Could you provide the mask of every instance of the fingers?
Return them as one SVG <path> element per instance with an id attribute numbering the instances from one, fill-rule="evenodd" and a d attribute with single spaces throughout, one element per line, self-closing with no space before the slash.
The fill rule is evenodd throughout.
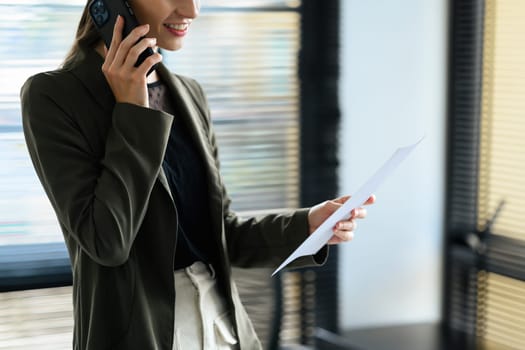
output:
<path id="1" fill-rule="evenodd" d="M 351 241 L 354 237 L 354 231 L 358 225 L 352 220 L 342 221 L 337 223 L 333 230 L 334 236 L 330 239 L 329 244 L 334 244 Z"/>
<path id="2" fill-rule="evenodd" d="M 365 208 L 359 207 L 361 208 L 356 208 L 352 210 L 350 217 L 352 219 L 362 219 L 366 218 L 367 214 L 367 210 Z"/>
<path id="3" fill-rule="evenodd" d="M 364 204 L 365 205 L 367 205 L 374 204 L 376 200 L 376 197 L 373 193 L 367 200 Z"/>
<path id="4" fill-rule="evenodd" d="M 367 210 L 361 207 L 352 210 L 350 214 L 350 219 L 359 218 L 357 219 L 362 219 L 366 217 L 367 215 Z M 338 208 L 339 207 L 344 204 L 347 200 L 351 198 L 351 196 L 343 196 L 331 201 L 333 204 L 337 204 Z M 376 195 L 372 194 L 363 205 L 369 205 L 374 204 L 376 200 Z"/>
<path id="5" fill-rule="evenodd" d="M 145 76 L 150 70 L 154 65 L 162 61 L 162 55 L 157 52 L 154 53 L 154 54 L 150 56 L 146 59 L 144 61 L 137 69 L 137 73 L 141 76 Z"/>
<path id="6" fill-rule="evenodd" d="M 348 195 L 346 196 L 340 197 L 334 200 L 333 201 L 340 204 L 344 204 L 347 200 L 351 198 L 352 197 Z"/>
<path id="7" fill-rule="evenodd" d="M 364 219 L 367 215 L 367 210 L 361 207 L 360 208 L 356 208 L 352 211 L 349 219 L 338 222 L 333 229 L 334 236 L 330 239 L 329 244 L 336 244 L 351 241 L 354 237 L 354 232 L 357 228 L 357 224 L 356 219 Z M 370 201 L 372 204 L 375 199 L 371 197 Z"/>
<path id="8" fill-rule="evenodd" d="M 134 67 L 135 64 L 140 54 L 149 47 L 153 48 L 156 44 L 156 38 L 144 38 L 130 48 L 124 62 L 124 65 L 130 67 Z"/>
<path id="9" fill-rule="evenodd" d="M 156 44 L 156 39 L 152 38 L 141 40 L 149 31 L 149 24 L 139 26 L 133 29 L 126 38 L 122 39 L 122 34 L 124 27 L 124 19 L 119 15 L 117 18 L 113 31 L 113 36 L 110 46 L 107 50 L 104 65 L 106 70 L 116 67 L 125 67 L 131 69 L 137 61 L 139 55 L 148 47 L 154 47 Z"/>
<path id="10" fill-rule="evenodd" d="M 329 245 L 333 245 L 342 243 L 347 242 L 338 237 L 334 235 L 328 242 Z"/>
<path id="11" fill-rule="evenodd" d="M 112 62 L 122 39 L 122 34 L 124 26 L 124 21 L 120 15 L 118 15 L 113 30 L 112 40 L 108 49 L 108 55 L 105 57 L 109 57 Z"/>
<path id="12" fill-rule="evenodd" d="M 339 203 L 340 204 L 344 204 L 347 200 L 351 198 L 351 196 L 346 195 L 348 196 L 343 196 L 333 200 L 333 202 Z M 374 194 L 372 194 L 363 205 L 369 205 L 375 203 L 376 197 Z"/>
<path id="13" fill-rule="evenodd" d="M 357 227 L 357 223 L 353 220 L 349 220 L 347 221 L 342 221 L 338 222 L 334 228 L 334 233 L 341 231 L 342 232 L 354 231 Z"/>
<path id="14" fill-rule="evenodd" d="M 147 48 L 151 48 L 155 47 L 157 41 L 156 38 L 143 38 L 143 39 L 130 48 L 130 49 L 123 65 L 129 69 L 133 69 L 139 57 Z M 143 68 L 144 62 L 142 62 L 140 67 Z M 161 58 L 159 53 L 157 58 Z M 147 67 L 146 72 L 149 68 L 151 67 Z"/>
<path id="15" fill-rule="evenodd" d="M 151 39 L 147 41 L 145 40 L 138 41 L 149 32 L 149 25 L 145 24 L 137 27 L 131 31 L 129 35 L 118 45 L 118 48 L 113 62 L 118 65 L 123 65 L 129 68 L 133 68 L 138 56 L 147 46 L 144 46 L 145 43 L 149 45 L 151 44 Z M 137 51 L 135 47 L 142 44 L 143 49 L 139 53 L 135 52 Z M 133 55 L 135 57 L 130 57 Z"/>
<path id="16" fill-rule="evenodd" d="M 123 18 L 119 16 L 114 27 L 112 41 L 109 48 L 105 49 L 106 54 L 102 70 L 111 88 L 117 102 L 125 102 L 142 106 L 149 107 L 147 88 L 147 76 L 153 66 L 162 60 L 162 56 L 156 52 L 148 57 L 135 68 L 140 55 L 147 49 L 156 47 L 156 38 L 146 38 L 145 36 L 149 31 L 149 25 L 147 24 L 136 27 L 124 38 L 122 38 L 122 33 L 124 26 L 124 22 Z"/>
<path id="17" fill-rule="evenodd" d="M 328 242 L 330 244 L 336 244 L 351 241 L 354 237 L 354 232 L 357 227 L 356 219 L 364 219 L 367 215 L 367 210 L 361 206 L 352 210 L 349 214 L 348 219 L 339 221 L 333 228 L 333 235 Z M 338 209 L 352 197 L 350 196 L 343 196 L 332 200 L 324 202 L 321 205 L 326 217 L 323 220 L 323 221 L 330 215 Z M 376 199 L 375 195 L 371 195 L 362 205 L 370 205 L 375 203 Z M 314 225 L 310 231 L 312 232 L 321 224 L 319 223 Z"/>

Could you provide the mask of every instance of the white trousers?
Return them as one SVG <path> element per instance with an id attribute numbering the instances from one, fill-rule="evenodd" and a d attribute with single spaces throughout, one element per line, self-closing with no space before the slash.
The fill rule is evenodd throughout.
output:
<path id="1" fill-rule="evenodd" d="M 209 350 L 238 349 L 238 342 L 232 322 L 232 310 L 228 310 L 225 302 L 218 290 L 214 272 L 212 267 L 201 262 L 196 262 L 190 266 L 174 271 L 175 279 L 176 298 L 175 307 L 174 350 Z"/>

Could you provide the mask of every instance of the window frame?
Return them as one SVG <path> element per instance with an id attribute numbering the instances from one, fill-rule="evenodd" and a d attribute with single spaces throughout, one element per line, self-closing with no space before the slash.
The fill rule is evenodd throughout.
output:
<path id="1" fill-rule="evenodd" d="M 299 73 L 301 81 L 300 108 L 300 122 L 301 134 L 300 141 L 301 157 L 300 206 L 308 207 L 337 196 L 339 189 L 339 133 L 341 118 L 341 112 L 339 99 L 340 53 L 340 24 L 341 0 L 303 0 L 301 10 L 301 45 Z M 316 342 L 315 335 L 316 329 L 319 328 L 339 334 L 338 263 L 338 246 L 331 246 L 327 262 L 321 267 L 310 268 L 302 270 L 302 298 L 306 301 L 303 306 L 303 344 L 314 346 Z M 309 294 L 312 289 L 316 292 L 313 297 Z"/>

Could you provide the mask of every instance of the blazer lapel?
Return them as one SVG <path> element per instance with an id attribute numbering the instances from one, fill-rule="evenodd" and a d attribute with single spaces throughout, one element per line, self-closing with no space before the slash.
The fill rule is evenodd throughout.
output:
<path id="1" fill-rule="evenodd" d="M 71 71 L 83 84 L 87 89 L 92 97 L 101 107 L 107 114 L 111 116 L 111 112 L 115 104 L 115 99 L 111 89 L 104 76 L 101 69 L 103 62 L 103 58 L 94 50 L 87 50 L 85 53 L 85 61 Z M 162 167 L 161 166 L 158 177 L 159 181 L 168 193 L 173 201 L 173 197 L 166 176 Z"/>
<path id="2" fill-rule="evenodd" d="M 220 191 L 216 191 L 220 180 L 215 168 L 215 161 L 210 149 L 207 135 L 205 135 L 200 118 L 202 113 L 196 105 L 194 98 L 188 89 L 181 80 L 171 73 L 163 64 L 159 64 L 157 70 L 160 77 L 166 84 L 173 99 L 177 114 L 175 118 L 182 118 L 186 124 L 193 140 L 195 140 L 195 145 L 204 162 L 208 177 L 210 193 L 215 201 L 222 201 Z M 72 73 L 84 84 L 93 98 L 101 107 L 105 111 L 110 115 L 115 103 L 114 96 L 102 72 L 101 67 L 103 63 L 103 58 L 94 50 L 86 50 L 85 55 L 85 61 L 77 67 L 73 69 Z M 158 177 L 159 181 L 173 200 L 173 197 L 165 174 L 161 166 Z"/>
<path id="3" fill-rule="evenodd" d="M 180 118 L 184 120 L 199 152 L 205 162 L 210 181 L 215 181 L 215 173 L 211 167 L 215 163 L 213 155 L 211 154 L 207 135 L 205 135 L 201 119 L 201 113 L 187 87 L 162 64 L 156 69 L 161 78 L 167 85 L 174 102 L 175 108 L 177 114 L 174 118 Z"/>
<path id="4" fill-rule="evenodd" d="M 171 190 L 168 183 L 167 178 L 164 171 L 162 165 L 159 172 L 158 178 L 160 182 L 168 193 L 172 200 L 172 201 L 174 200 L 172 195 Z"/>
<path id="5" fill-rule="evenodd" d="M 208 117 L 201 114 L 204 113 L 197 104 L 198 99 L 191 95 L 191 90 L 178 77 L 174 75 L 163 65 L 159 65 L 157 71 L 162 79 L 168 87 L 174 102 L 176 113 L 175 118 L 181 118 L 186 122 L 188 129 L 203 160 L 207 175 L 210 200 L 209 202 L 211 219 L 218 235 L 218 244 L 224 244 L 221 241 L 222 213 L 223 201 L 222 184 L 219 172 L 217 168 L 210 141 L 205 133 L 202 118 Z"/>
<path id="6" fill-rule="evenodd" d="M 199 120 L 200 112 L 196 106 L 193 98 L 185 85 L 162 64 L 158 64 L 157 71 L 161 78 L 166 84 L 173 99 L 177 114 L 176 118 L 183 118 L 187 125 L 192 137 L 195 141 L 199 152 L 207 162 L 213 159 L 206 142 L 207 137 L 204 133 L 202 126 L 202 122 Z M 101 70 L 103 59 L 95 50 L 88 50 L 86 53 L 85 61 L 73 70 L 73 74 L 79 78 L 93 97 L 105 110 L 112 109 L 115 103 L 113 94 Z M 168 181 L 161 181 L 166 183 Z"/>

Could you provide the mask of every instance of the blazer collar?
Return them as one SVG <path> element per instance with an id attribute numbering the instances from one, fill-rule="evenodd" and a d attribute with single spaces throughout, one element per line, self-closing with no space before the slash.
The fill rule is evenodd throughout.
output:
<path id="1" fill-rule="evenodd" d="M 203 120 L 198 119 L 205 117 L 201 108 L 198 104 L 204 101 L 197 101 L 187 85 L 177 76 L 172 74 L 163 63 L 159 63 L 157 70 L 160 78 L 167 86 L 174 103 L 176 113 L 175 117 L 184 120 L 200 154 L 207 164 L 209 179 L 212 183 L 217 180 L 213 171 L 211 171 L 210 166 L 214 162 L 203 126 Z M 103 58 L 93 49 L 84 51 L 85 55 L 83 62 L 73 69 L 72 72 L 84 85 L 97 103 L 105 110 L 109 111 L 113 108 L 115 101 L 112 91 L 101 69 L 103 62 Z"/>
<path id="2" fill-rule="evenodd" d="M 179 117 L 185 120 L 193 136 L 200 141 L 198 145 L 202 152 L 206 149 L 205 144 L 202 143 L 206 138 L 201 127 L 202 123 L 198 119 L 202 111 L 197 107 L 197 103 L 181 79 L 171 73 L 166 66 L 160 63 L 157 69 L 160 78 L 168 87 Z M 71 71 L 84 85 L 95 100 L 105 109 L 112 109 L 115 103 L 114 96 L 108 83 L 101 69 L 103 62 L 103 58 L 93 49 L 83 51 L 85 55 L 84 61 Z"/>
<path id="3" fill-rule="evenodd" d="M 173 100 L 176 112 L 175 118 L 179 118 L 183 119 L 187 126 L 193 140 L 195 140 L 197 147 L 204 160 L 210 164 L 213 164 L 214 160 L 213 156 L 210 151 L 209 142 L 207 142 L 207 136 L 203 127 L 204 122 L 202 119 L 207 117 L 203 115 L 202 106 L 197 105 L 205 101 L 198 101 L 183 80 L 169 71 L 165 65 L 159 64 L 157 71 L 161 80 L 166 84 Z"/>
<path id="4" fill-rule="evenodd" d="M 207 120 L 208 117 L 205 102 L 200 93 L 195 90 L 196 86 L 190 86 L 187 80 L 173 74 L 163 65 L 159 65 L 157 72 L 167 87 L 172 97 L 176 113 L 175 118 L 179 118 L 185 122 L 191 137 L 194 140 L 196 148 L 204 162 L 207 175 L 210 197 L 210 206 L 212 215 L 216 220 L 220 228 L 220 216 L 214 216 L 213 214 L 217 208 L 222 208 L 222 201 L 221 180 L 218 172 L 212 144 L 208 134 L 212 125 L 206 125 L 212 121 Z"/>

